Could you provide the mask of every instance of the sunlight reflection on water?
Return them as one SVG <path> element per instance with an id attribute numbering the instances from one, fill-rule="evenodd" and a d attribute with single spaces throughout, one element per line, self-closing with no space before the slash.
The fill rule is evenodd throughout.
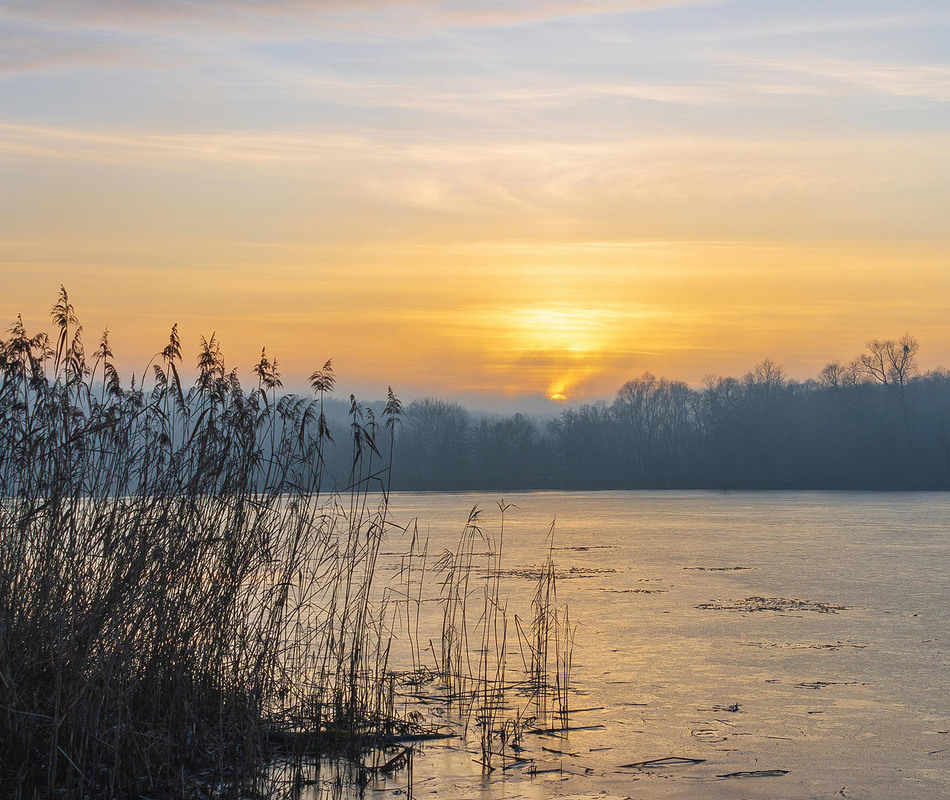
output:
<path id="1" fill-rule="evenodd" d="M 505 584 L 514 608 L 524 608 L 532 590 L 531 569 L 544 559 L 547 530 L 555 517 L 559 602 L 568 601 L 577 629 L 572 678 L 575 709 L 572 725 L 584 728 L 565 737 L 533 736 L 525 744 L 536 774 L 523 767 L 484 774 L 475 762 L 478 742 L 428 744 L 415 759 L 412 795 L 460 798 L 785 798 L 939 798 L 950 796 L 950 611 L 950 493 L 530 492 L 503 496 L 513 507 L 505 516 Z M 391 515 L 403 523 L 416 516 L 432 553 L 452 547 L 471 507 L 480 505 L 486 530 L 497 531 L 499 494 L 394 494 Z M 405 783 L 399 778 L 368 787 L 368 796 L 405 796 Z M 676 756 L 703 762 L 627 768 L 623 765 Z"/>

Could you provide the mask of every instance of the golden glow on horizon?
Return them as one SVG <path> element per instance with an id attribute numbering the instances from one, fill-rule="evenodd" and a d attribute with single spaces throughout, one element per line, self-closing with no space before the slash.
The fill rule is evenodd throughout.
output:
<path id="1" fill-rule="evenodd" d="M 603 308 L 560 305 L 502 309 L 497 312 L 497 326 L 511 338 L 511 348 L 517 355 L 518 361 L 527 366 L 532 364 L 561 374 L 554 380 L 547 380 L 543 386 L 553 400 L 565 400 L 564 392 L 572 390 L 587 372 L 610 350 L 612 338 L 622 316 L 620 312 Z"/>
<path id="2" fill-rule="evenodd" d="M 534 306 L 500 310 L 499 321 L 506 322 L 511 327 L 513 335 L 525 352 L 540 350 L 557 350 L 579 355 L 600 352 L 608 341 L 610 324 L 616 325 L 621 313 L 606 308 L 586 307 L 561 306 Z"/>
<path id="3" fill-rule="evenodd" d="M 61 280 L 70 291 L 91 342 L 107 324 L 124 375 L 137 371 L 164 345 L 171 323 L 179 322 L 188 362 L 199 337 L 216 330 L 228 361 L 247 380 L 262 346 L 280 361 L 286 386 L 302 390 L 305 376 L 332 356 L 343 386 L 353 386 L 365 396 L 382 396 L 388 383 L 407 396 L 431 393 L 462 399 L 566 394 L 573 402 L 612 396 L 623 382 L 646 371 L 699 384 L 705 374 L 740 375 L 766 356 L 775 359 L 797 378 L 814 377 L 828 360 L 853 358 L 870 338 L 913 333 L 921 342 L 921 363 L 926 369 L 950 362 L 950 329 L 945 312 L 950 291 L 950 273 L 939 249 L 900 247 L 765 246 L 748 243 L 653 242 L 605 247 L 577 243 L 525 246 L 403 246 L 397 249 L 346 246 L 312 251 L 324 267 L 316 277 L 306 262 L 295 265 L 281 248 L 243 255 L 244 263 L 211 264 L 199 270 L 141 267 L 126 277 L 113 266 L 53 262 L 18 276 L 3 307 L 10 324 L 19 310 L 32 331 L 48 326 L 47 312 Z M 373 264 L 388 264 L 389 271 L 376 271 Z"/>

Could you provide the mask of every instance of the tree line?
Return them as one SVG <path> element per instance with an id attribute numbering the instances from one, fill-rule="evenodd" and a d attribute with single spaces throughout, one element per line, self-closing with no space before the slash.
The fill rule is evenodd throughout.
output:
<path id="1" fill-rule="evenodd" d="M 385 490 L 711 488 L 921 489 L 950 488 L 950 371 L 942 368 L 921 374 L 917 360 L 919 345 L 914 336 L 871 341 L 851 362 L 829 362 L 813 380 L 791 380 L 780 365 L 766 358 L 741 377 L 708 376 L 700 387 L 646 373 L 624 383 L 612 399 L 569 408 L 548 422 L 523 414 L 492 416 L 475 414 L 456 402 L 430 397 L 402 404 L 391 390 L 384 402 L 368 403 L 334 398 L 335 378 L 330 361 L 309 377 L 313 393 L 309 398 L 284 393 L 277 364 L 263 353 L 252 371 L 257 386 L 243 390 L 234 370 L 227 372 L 217 339 L 201 340 L 195 385 L 186 391 L 177 370 L 182 350 L 173 327 L 169 346 L 152 358 L 149 384 L 140 379 L 123 388 L 113 362 L 107 332 L 87 359 L 77 319 L 63 320 L 57 311 L 66 301 L 65 289 L 52 314 L 58 335 L 28 335 L 18 320 L 0 343 L 0 452 L 13 447 L 22 422 L 28 430 L 44 423 L 37 411 L 62 363 L 64 393 L 75 400 L 76 412 L 113 424 L 117 413 L 134 421 L 152 407 L 162 425 L 156 443 L 184 441 L 198 423 L 204 430 L 230 396 L 242 436 L 266 427 L 254 480 L 264 486 L 274 482 L 274 470 L 262 468 L 292 444 L 317 456 L 295 456 L 294 481 L 348 489 L 359 476 Z M 154 463 L 160 466 L 163 450 L 157 446 Z M 74 330 L 70 342 L 63 337 L 71 324 Z"/>
<path id="2" fill-rule="evenodd" d="M 565 410 L 554 420 L 543 422 L 520 413 L 505 417 L 478 416 L 456 403 L 431 397 L 407 403 L 395 437 L 394 489 L 420 490 L 549 488 L 568 489 L 708 488 L 715 489 L 915 489 L 950 488 L 950 370 L 940 369 L 921 374 L 917 366 L 918 341 L 908 334 L 898 339 L 874 340 L 850 363 L 830 362 L 815 379 L 792 381 L 781 366 L 768 358 L 740 377 L 707 377 L 700 387 L 646 373 L 623 384 L 611 402 L 600 401 Z"/>

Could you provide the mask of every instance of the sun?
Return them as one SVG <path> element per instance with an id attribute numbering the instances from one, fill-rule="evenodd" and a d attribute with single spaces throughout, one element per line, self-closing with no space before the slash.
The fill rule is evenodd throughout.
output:
<path id="1" fill-rule="evenodd" d="M 568 398 L 561 392 L 556 392 L 551 394 L 549 399 L 554 402 L 562 403 L 566 402 Z"/>

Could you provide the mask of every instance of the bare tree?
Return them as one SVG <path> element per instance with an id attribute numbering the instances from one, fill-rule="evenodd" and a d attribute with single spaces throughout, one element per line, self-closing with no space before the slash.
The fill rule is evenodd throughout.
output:
<path id="1" fill-rule="evenodd" d="M 858 360 L 861 369 L 868 378 L 883 385 L 895 384 L 901 387 L 905 385 L 907 380 L 917 372 L 916 356 L 919 348 L 917 340 L 909 334 L 905 334 L 901 339 L 873 340 L 869 341 L 866 348 L 868 352 L 861 355 Z"/>
<path id="2" fill-rule="evenodd" d="M 838 389 L 845 381 L 846 368 L 842 365 L 840 361 L 829 362 L 819 373 L 818 378 L 818 384 L 824 388 Z"/>

